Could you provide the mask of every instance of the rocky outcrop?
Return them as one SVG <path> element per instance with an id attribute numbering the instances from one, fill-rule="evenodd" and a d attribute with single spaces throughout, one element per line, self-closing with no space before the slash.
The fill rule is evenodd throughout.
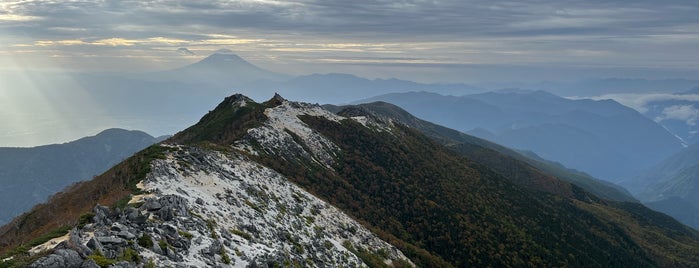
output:
<path id="1" fill-rule="evenodd" d="M 41 267 L 60 268 L 78 268 L 82 266 L 84 262 L 80 255 L 76 251 L 69 249 L 57 249 L 51 254 L 47 256 L 43 257 L 33 263 L 28 267 L 37 268 Z"/>

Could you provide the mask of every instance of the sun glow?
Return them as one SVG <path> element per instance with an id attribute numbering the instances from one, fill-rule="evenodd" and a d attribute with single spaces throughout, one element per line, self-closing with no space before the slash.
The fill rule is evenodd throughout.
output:
<path id="1" fill-rule="evenodd" d="M 0 146 L 34 146 L 44 144 L 66 142 L 84 136 L 93 134 L 98 131 L 92 121 L 102 113 L 89 94 L 71 75 L 66 73 L 29 71 L 24 70 L 24 66 L 11 56 L 3 61 L 12 65 L 7 67 L 13 71 L 3 71 L 0 76 L 0 123 L 3 127 L 0 131 Z M 49 65 L 51 61 L 43 63 Z M 48 57 L 46 61 L 50 61 Z"/>

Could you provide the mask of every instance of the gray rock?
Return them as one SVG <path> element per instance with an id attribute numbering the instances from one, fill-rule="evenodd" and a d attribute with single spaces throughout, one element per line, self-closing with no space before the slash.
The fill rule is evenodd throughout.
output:
<path id="1" fill-rule="evenodd" d="M 150 211 L 154 211 L 159 210 L 163 207 L 162 206 L 156 199 L 152 198 L 150 199 L 148 199 L 143 206 L 144 206 L 144 208 Z"/>
<path id="2" fill-rule="evenodd" d="M 165 254 L 164 253 L 162 249 L 159 245 L 159 243 L 154 243 L 152 250 L 155 253 L 161 255 Z"/>
<path id="3" fill-rule="evenodd" d="M 127 231 L 122 231 L 117 234 L 118 236 L 127 240 L 132 240 L 136 238 L 137 237 L 133 234 Z"/>
<path id="4" fill-rule="evenodd" d="M 175 237 L 178 235 L 178 231 L 177 228 L 167 224 L 165 224 L 164 226 L 163 224 L 162 230 L 163 230 L 165 235 L 171 237 Z"/>
<path id="5" fill-rule="evenodd" d="M 123 249 L 124 248 L 118 247 L 116 247 L 112 249 L 105 249 L 103 256 L 106 258 L 111 259 L 116 259 L 121 253 Z"/>
<path id="6" fill-rule="evenodd" d="M 77 229 L 73 228 L 70 232 L 67 240 L 60 243 L 53 248 L 56 249 L 68 249 L 72 250 L 76 252 L 83 258 L 84 258 L 92 254 L 92 250 L 84 245 L 80 241 L 80 233 Z"/>
<path id="7" fill-rule="evenodd" d="M 180 249 L 188 249 L 189 245 L 189 241 L 187 239 L 180 237 L 177 238 L 172 240 L 171 239 L 170 244 L 174 247 Z"/>
<path id="8" fill-rule="evenodd" d="M 96 262 L 95 261 L 91 259 L 88 259 L 84 261 L 81 267 L 82 268 L 100 268 L 100 266 L 96 264 Z"/>
<path id="9" fill-rule="evenodd" d="M 126 261 L 123 261 L 119 262 L 108 267 L 121 268 L 136 268 L 136 266 L 135 266 L 130 263 Z"/>
<path id="10" fill-rule="evenodd" d="M 101 243 L 93 237 L 88 241 L 87 246 L 88 247 L 94 251 L 100 252 L 102 255 L 104 251 L 104 249 Z"/>
<path id="11" fill-rule="evenodd" d="M 128 227 L 118 222 L 114 222 L 110 229 L 113 231 L 119 232 L 123 231 L 127 231 L 128 229 Z"/>
<path id="12" fill-rule="evenodd" d="M 70 232 L 69 235 L 69 239 L 65 242 L 68 242 L 66 244 L 67 248 L 74 250 L 83 258 L 84 258 L 92 254 L 93 252 L 90 248 L 82 244 L 81 240 L 82 234 L 77 228 L 73 228 Z"/>
<path id="13" fill-rule="evenodd" d="M 96 237 L 96 240 L 102 244 L 104 246 L 112 246 L 114 245 L 119 246 L 123 246 L 127 244 L 125 240 L 121 238 L 115 237 Z"/>
<path id="14" fill-rule="evenodd" d="M 126 218 L 130 221 L 134 221 L 139 215 L 139 214 L 138 210 L 132 207 L 128 207 L 125 211 Z"/>
<path id="15" fill-rule="evenodd" d="M 204 200 L 200 198 L 197 198 L 195 202 L 196 204 L 203 205 L 205 204 Z"/>
<path id="16" fill-rule="evenodd" d="M 93 210 L 94 215 L 93 220 L 94 224 L 98 226 L 101 225 L 107 225 L 111 224 L 111 220 L 109 218 L 110 213 L 110 209 L 108 207 L 97 205 Z"/>
<path id="17" fill-rule="evenodd" d="M 28 267 L 35 267 L 64 268 L 80 268 L 83 263 L 83 261 L 79 254 L 75 251 L 70 249 L 58 249 L 53 253 L 47 256 L 43 257 L 33 263 Z"/>
<path id="18" fill-rule="evenodd" d="M 168 247 L 166 251 L 169 258 L 173 260 L 178 261 L 181 259 L 172 248 Z"/>
<path id="19" fill-rule="evenodd" d="M 134 223 L 138 225 L 141 225 L 147 222 L 148 217 L 144 215 L 139 215 L 132 219 L 129 219 Z"/>
<path id="20" fill-rule="evenodd" d="M 168 221 L 172 220 L 178 216 L 188 217 L 190 216 L 186 206 L 187 200 L 179 196 L 171 195 L 162 196 L 158 201 L 162 207 L 156 213 L 160 218 L 161 220 Z"/>
<path id="21" fill-rule="evenodd" d="M 220 253 L 222 246 L 220 241 L 216 240 L 214 240 L 212 244 L 205 250 L 208 252 L 204 253 L 211 256 L 213 256 Z"/>
<path id="22" fill-rule="evenodd" d="M 65 260 L 66 267 L 79 267 L 82 265 L 83 261 L 78 252 L 74 251 L 74 250 L 67 249 L 65 250 L 58 250 L 54 253 L 63 257 Z"/>

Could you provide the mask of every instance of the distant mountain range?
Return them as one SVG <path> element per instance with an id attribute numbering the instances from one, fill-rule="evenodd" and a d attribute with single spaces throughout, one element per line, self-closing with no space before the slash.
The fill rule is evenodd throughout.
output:
<path id="1" fill-rule="evenodd" d="M 532 151 L 544 158 L 554 160 L 572 168 L 586 172 L 596 177 L 615 182 L 634 175 L 641 169 L 652 165 L 683 148 L 682 142 L 657 123 L 645 117 L 634 110 L 613 101 L 573 100 L 563 98 L 541 91 L 502 91 L 468 95 L 460 97 L 421 92 L 387 94 L 356 102 L 385 101 L 399 106 L 421 118 L 459 130 L 513 148 Z"/>
<path id="2" fill-rule="evenodd" d="M 230 51 L 223 50 L 213 54 L 193 64 L 165 71 L 145 73 L 62 73 L 32 72 L 28 74 L 0 74 L 0 87 L 38 90 L 55 104 L 65 103 L 78 97 L 84 99 L 84 103 L 75 105 L 77 111 L 94 110 L 89 114 L 78 112 L 60 114 L 74 121 L 104 122 L 117 120 L 134 129 L 141 129 L 150 133 L 171 133 L 196 121 L 195 114 L 205 113 L 221 99 L 233 92 L 240 92 L 260 101 L 276 92 L 292 98 L 314 103 L 340 104 L 388 93 L 418 91 L 426 91 L 457 96 L 484 92 L 509 87 L 544 89 L 566 96 L 596 96 L 609 93 L 640 92 L 683 92 L 699 85 L 695 80 L 681 80 L 604 79 L 584 81 L 577 83 L 549 83 L 529 84 L 507 83 L 476 86 L 464 84 L 427 84 L 395 79 L 368 79 L 346 74 L 333 73 L 304 75 L 296 77 L 277 73 L 256 66 Z M 663 122 L 671 131 L 691 143 L 693 139 L 686 138 L 694 129 L 687 127 L 684 121 L 674 123 L 669 119 Z M 39 122 L 33 118 L 45 116 L 43 112 L 29 110 L 20 115 L 28 122 Z M 26 126 L 38 133 L 46 132 L 46 124 L 40 125 Z M 23 97 L 27 103 L 37 103 L 36 96 L 29 94 Z M 658 113 L 650 109 L 647 116 L 655 120 Z M 20 79 L 16 77 L 30 77 L 32 81 Z M 9 141 L 16 137 L 0 137 Z"/>
<path id="3" fill-rule="evenodd" d="M 179 68 L 166 71 L 140 74 L 108 75 L 90 75 L 83 81 L 88 87 L 105 94 L 119 87 L 125 97 L 129 93 L 148 98 L 165 98 L 170 101 L 179 101 L 181 106 L 201 105 L 201 103 L 185 103 L 181 100 L 192 101 L 188 97 L 194 94 L 217 98 L 232 91 L 249 94 L 255 99 L 261 99 L 275 93 L 298 97 L 310 102 L 325 103 L 345 103 L 351 100 L 393 92 L 402 92 L 427 90 L 449 94 L 462 94 L 486 91 L 484 89 L 464 84 L 427 84 L 395 79 L 367 79 L 348 74 L 334 73 L 304 75 L 296 77 L 272 72 L 256 66 L 229 51 L 221 51 L 213 54 L 195 63 Z M 109 89 L 97 88 L 98 84 L 108 85 Z M 107 79 L 109 83 L 103 83 L 101 79 Z"/>
<path id="4" fill-rule="evenodd" d="M 29 209 L 36 204 L 43 202 L 50 196 L 62 190 L 73 183 L 90 179 L 138 151 L 166 137 L 155 138 L 141 131 L 131 131 L 120 129 L 108 129 L 94 136 L 83 138 L 72 142 L 27 148 L 0 148 L 0 216 L 0 224 L 4 224 L 16 216 Z"/>
<path id="5" fill-rule="evenodd" d="M 564 82 L 554 82 L 552 81 L 533 83 L 503 82 L 499 83 L 477 84 L 479 86 L 492 89 L 503 88 L 517 88 L 533 90 L 544 90 L 560 96 L 571 97 L 593 97 L 608 94 L 638 94 L 661 93 L 665 94 L 672 93 L 680 93 L 699 86 L 699 80 L 681 79 L 658 79 L 620 78 L 604 78 L 600 79 L 588 79 L 576 81 Z"/>

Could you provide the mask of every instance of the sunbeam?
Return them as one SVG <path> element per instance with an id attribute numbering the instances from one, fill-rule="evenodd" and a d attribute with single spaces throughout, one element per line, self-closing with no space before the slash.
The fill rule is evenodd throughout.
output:
<path id="1" fill-rule="evenodd" d="M 3 127 L 0 133 L 0 146 L 35 146 L 40 144 L 57 143 L 64 142 L 93 134 L 105 125 L 113 123 L 103 116 L 100 106 L 96 104 L 89 91 L 81 86 L 70 73 L 24 70 L 20 62 L 12 57 L 4 61 L 14 64 L 14 71 L 4 71 L 0 76 L 0 123 Z M 48 59 L 46 63 L 52 63 Z"/>

